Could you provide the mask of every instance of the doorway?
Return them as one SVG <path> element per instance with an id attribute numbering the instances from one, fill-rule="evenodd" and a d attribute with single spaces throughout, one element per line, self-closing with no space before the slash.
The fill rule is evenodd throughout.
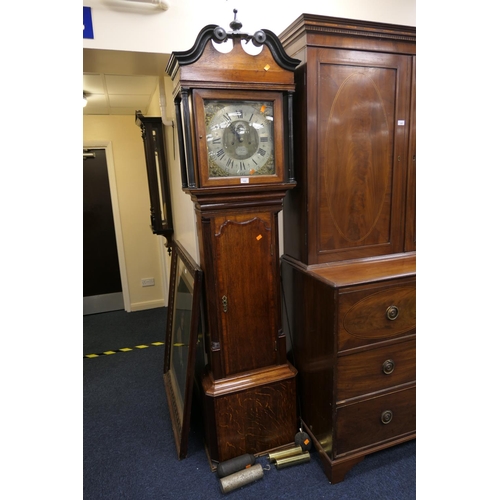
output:
<path id="1" fill-rule="evenodd" d="M 100 148 L 84 149 L 83 162 L 83 315 L 124 309 L 124 300 L 117 244 L 109 175 L 105 149 Z"/>

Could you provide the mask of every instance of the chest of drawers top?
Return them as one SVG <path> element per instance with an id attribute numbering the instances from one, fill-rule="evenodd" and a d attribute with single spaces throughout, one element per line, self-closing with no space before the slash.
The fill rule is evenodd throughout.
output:
<path id="1" fill-rule="evenodd" d="M 315 266 L 309 266 L 308 272 L 317 279 L 334 288 L 340 288 L 371 283 L 383 280 L 410 277 L 416 276 L 416 253 L 405 254 L 400 257 L 391 256 L 385 259 L 371 259 L 356 261 L 344 261 Z"/>

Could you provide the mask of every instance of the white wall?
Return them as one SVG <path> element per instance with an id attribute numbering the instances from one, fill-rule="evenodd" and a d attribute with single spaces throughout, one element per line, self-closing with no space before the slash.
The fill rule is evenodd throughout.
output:
<path id="1" fill-rule="evenodd" d="M 83 48 L 93 48 L 160 53 L 169 53 L 173 51 L 186 50 L 192 47 L 199 31 L 208 24 L 217 24 L 229 30 L 229 24 L 233 17 L 233 8 L 238 9 L 238 18 L 243 24 L 243 30 L 252 33 L 261 28 L 270 29 L 278 35 L 303 13 L 316 14 L 405 25 L 416 26 L 416 0 L 310 0 L 306 1 L 290 0 L 283 2 L 268 0 L 167 0 L 171 6 L 166 12 L 156 6 L 124 0 L 83 0 L 83 4 L 92 8 L 94 34 L 94 40 L 83 39 Z"/>

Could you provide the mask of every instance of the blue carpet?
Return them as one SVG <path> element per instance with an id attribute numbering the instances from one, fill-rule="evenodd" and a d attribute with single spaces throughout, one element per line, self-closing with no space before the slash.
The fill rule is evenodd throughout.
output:
<path id="1" fill-rule="evenodd" d="M 102 499 L 173 499 L 182 500 L 231 498 L 239 500 L 252 499 L 308 499 L 403 500 L 416 498 L 416 442 L 412 441 L 368 456 L 348 473 L 344 482 L 331 486 L 322 470 L 317 452 L 311 452 L 311 462 L 280 470 L 272 466 L 260 480 L 227 494 L 222 494 L 216 474 L 211 472 L 203 443 L 202 428 L 197 407 L 193 411 L 187 459 L 178 461 L 162 377 L 164 346 L 149 347 L 83 360 L 83 468 L 83 491 L 85 500 Z M 164 340 L 165 308 L 135 313 L 114 312 L 84 318 L 84 353 L 99 352 Z M 269 465 L 266 457 L 256 459 L 265 469 Z"/>

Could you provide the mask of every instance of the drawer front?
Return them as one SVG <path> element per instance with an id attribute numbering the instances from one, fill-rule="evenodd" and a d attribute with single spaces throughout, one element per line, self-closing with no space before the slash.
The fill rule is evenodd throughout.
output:
<path id="1" fill-rule="evenodd" d="M 395 386 L 416 381 L 416 340 L 412 340 L 374 349 L 360 353 L 338 357 L 337 370 L 337 402 L 365 394 L 372 393 Z"/>
<path id="2" fill-rule="evenodd" d="M 346 291 L 340 294 L 339 299 L 338 351 L 394 338 L 415 332 L 416 324 L 416 291 L 415 280 L 402 283 L 391 284 L 379 287 L 369 287 L 358 291 L 354 290 Z"/>
<path id="3" fill-rule="evenodd" d="M 358 403 L 345 406 L 337 409 L 337 430 L 334 444 L 335 456 L 396 438 L 402 435 L 416 431 L 416 387 L 408 389 L 377 397 Z"/>

